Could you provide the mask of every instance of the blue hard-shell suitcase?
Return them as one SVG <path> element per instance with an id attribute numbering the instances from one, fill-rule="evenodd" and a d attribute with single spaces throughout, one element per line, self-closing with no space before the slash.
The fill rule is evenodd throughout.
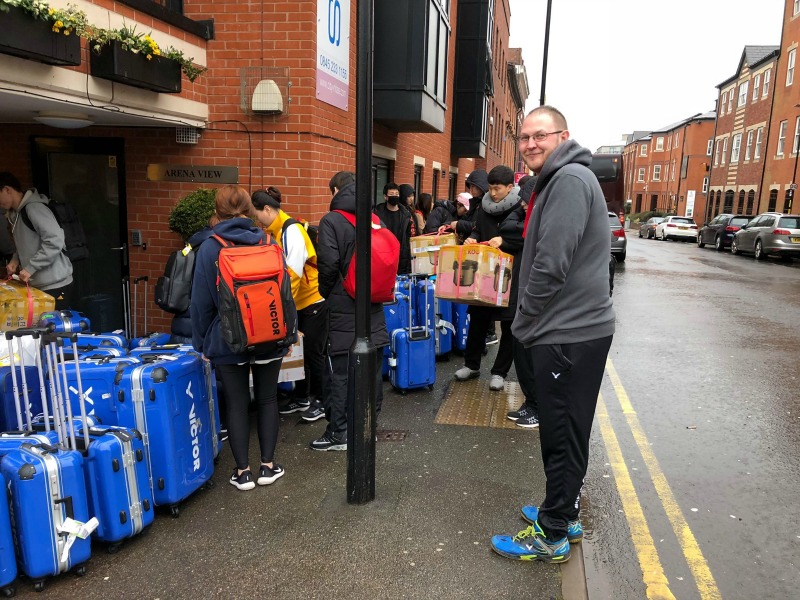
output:
<path id="1" fill-rule="evenodd" d="M 0 473 L 0 519 L 0 595 L 7 597 L 12 597 L 15 593 L 14 582 L 17 575 L 17 568 L 12 533 L 8 500 L 6 490 L 7 489 L 5 477 Z"/>
<path id="2" fill-rule="evenodd" d="M 452 351 L 456 332 L 453 322 L 453 303 L 449 300 L 434 297 L 433 309 L 435 320 L 435 349 L 437 357 L 446 357 Z"/>
<path id="3" fill-rule="evenodd" d="M 117 406 L 116 397 L 117 393 L 116 380 L 124 369 L 131 365 L 140 364 L 140 360 L 134 357 L 114 357 L 109 356 L 96 358 L 85 357 L 79 361 L 79 368 L 87 415 L 95 417 L 102 425 L 118 425 Z M 70 404 L 74 415 L 81 415 L 80 410 L 75 363 L 71 360 L 63 364 L 67 376 Z"/>
<path id="4" fill-rule="evenodd" d="M 46 312 L 41 314 L 38 325 L 46 328 L 50 331 L 59 333 L 68 332 L 82 332 L 91 330 L 91 324 L 89 318 L 85 315 L 77 311 L 69 310 L 56 310 Z"/>
<path id="5" fill-rule="evenodd" d="M 89 449 L 82 448 L 84 453 L 84 470 L 90 515 L 98 519 L 99 525 L 93 534 L 94 539 L 113 544 L 138 534 L 154 521 L 154 508 L 142 437 L 138 431 L 120 427 L 95 426 L 89 429 Z M 85 438 L 81 436 L 80 441 L 83 447 Z"/>
<path id="6" fill-rule="evenodd" d="M 453 320 L 455 328 L 454 345 L 455 349 L 463 353 L 466 348 L 467 337 L 469 329 L 469 324 L 470 318 L 468 312 L 468 305 L 461 303 L 453 303 Z"/>
<path id="7" fill-rule="evenodd" d="M 129 345 L 130 349 L 145 347 L 162 346 L 169 344 L 171 337 L 171 333 L 159 333 L 151 333 L 145 336 L 132 338 Z"/>
<path id="8" fill-rule="evenodd" d="M 142 432 L 155 505 L 171 505 L 174 515 L 178 514 L 178 503 L 189 496 L 210 479 L 214 469 L 214 460 L 219 448 L 218 410 L 210 383 L 210 365 L 197 354 L 186 354 L 127 367 L 122 373 L 118 382 L 117 413 L 120 425 L 138 430 Z"/>
<path id="9" fill-rule="evenodd" d="M 124 334 L 120 332 L 94 333 L 85 332 L 78 334 L 77 345 L 105 346 L 109 346 L 128 349 L 129 345 L 128 341 Z"/>
<path id="10" fill-rule="evenodd" d="M 42 412 L 41 388 L 37 367 L 24 367 L 24 372 L 18 365 L 15 369 L 17 384 L 17 395 L 23 422 L 18 424 L 16 402 L 14 396 L 14 383 L 10 367 L 0 367 L 0 431 L 18 430 L 26 427 L 27 423 Z M 28 410 L 26 416 L 23 385 L 26 385 L 28 393 Z"/>
<path id="11" fill-rule="evenodd" d="M 436 375 L 435 352 L 435 342 L 433 332 L 426 326 L 412 326 L 407 328 L 394 330 L 391 335 L 390 342 L 392 357 L 390 361 L 390 383 L 396 388 L 402 391 L 434 386 Z M 421 314 L 428 315 L 427 294 L 420 294 L 423 299 Z M 409 305 L 409 316 L 408 321 L 413 324 L 413 318 L 411 308 L 414 302 L 414 294 Z M 410 291 L 416 287 L 413 277 L 410 283 Z"/>
<path id="12" fill-rule="evenodd" d="M 10 494 L 11 517 L 15 538 L 19 570 L 30 578 L 39 592 L 44 587 L 44 579 L 73 569 L 80 575 L 85 571 L 83 565 L 91 556 L 90 540 L 62 534 L 61 530 L 67 517 L 84 524 L 89 520 L 82 456 L 79 452 L 61 449 L 54 446 L 35 444 L 25 444 L 21 448 L 8 452 L 0 464 L 0 470 L 7 481 Z"/>
<path id="13" fill-rule="evenodd" d="M 409 315 L 408 294 L 395 291 L 395 299 L 393 303 L 384 303 L 384 312 L 387 331 L 390 338 L 394 330 L 409 327 Z M 390 374 L 390 360 L 392 353 L 391 344 L 383 347 L 382 373 L 384 377 L 388 378 Z M 414 311 L 412 309 L 412 316 Z"/>

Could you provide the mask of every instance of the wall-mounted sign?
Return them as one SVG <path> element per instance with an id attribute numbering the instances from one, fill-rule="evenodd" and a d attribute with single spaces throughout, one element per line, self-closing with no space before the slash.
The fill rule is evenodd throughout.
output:
<path id="1" fill-rule="evenodd" d="M 238 183 L 238 168 L 229 166 L 203 165 L 180 165 L 158 164 L 149 164 L 147 168 L 147 180 L 155 181 L 192 182 L 199 183 L 232 184 Z"/>
<path id="2" fill-rule="evenodd" d="M 684 212 L 685 216 L 689 217 L 693 216 L 694 210 L 696 191 L 694 190 L 689 190 L 687 193 L 687 201 L 685 213 Z"/>
<path id="3" fill-rule="evenodd" d="M 317 99 L 347 111 L 349 95 L 349 82 L 350 0 L 317 0 L 317 62 L 316 95 Z"/>

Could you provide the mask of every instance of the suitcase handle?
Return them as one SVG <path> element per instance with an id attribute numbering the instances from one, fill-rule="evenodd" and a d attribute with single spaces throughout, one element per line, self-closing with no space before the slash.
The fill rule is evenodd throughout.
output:
<path id="1" fill-rule="evenodd" d="M 54 445 L 39 443 L 41 444 L 25 444 L 30 448 L 36 448 L 41 449 L 43 454 L 55 454 L 61 449 L 57 446 L 52 446 Z"/>
<path id="2" fill-rule="evenodd" d="M 5 336 L 6 340 L 10 340 L 16 337 L 22 337 L 31 336 L 35 339 L 39 338 L 42 333 L 47 333 L 47 328 L 25 328 L 21 329 L 11 330 L 5 332 Z"/>
<path id="3" fill-rule="evenodd" d="M 54 500 L 54 504 L 64 504 L 66 514 L 67 518 L 74 519 L 74 513 L 73 500 L 72 495 L 64 498 Z"/>

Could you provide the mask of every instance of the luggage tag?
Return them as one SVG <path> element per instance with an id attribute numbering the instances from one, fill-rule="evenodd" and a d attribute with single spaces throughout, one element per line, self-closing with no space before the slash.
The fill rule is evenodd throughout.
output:
<path id="1" fill-rule="evenodd" d="M 68 517 L 63 522 L 58 529 L 58 534 L 67 534 L 67 539 L 60 560 L 62 562 L 68 561 L 69 552 L 72 546 L 78 538 L 85 539 L 89 537 L 99 526 L 99 522 L 95 516 L 85 523 L 80 522 Z"/>

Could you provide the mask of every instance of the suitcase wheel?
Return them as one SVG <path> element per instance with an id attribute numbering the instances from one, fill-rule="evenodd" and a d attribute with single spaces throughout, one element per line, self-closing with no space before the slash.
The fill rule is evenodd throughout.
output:
<path id="1" fill-rule="evenodd" d="M 39 580 L 34 582 L 34 589 L 37 593 L 40 592 L 44 591 L 45 587 L 45 583 L 44 580 Z"/>
<path id="2" fill-rule="evenodd" d="M 86 575 L 86 566 L 84 565 L 80 565 L 73 570 L 73 573 L 78 577 L 82 577 Z"/>
<path id="3" fill-rule="evenodd" d="M 170 513 L 173 518 L 178 518 L 180 515 L 180 507 L 176 505 L 172 505 L 171 507 L 170 505 Z"/>
<path id="4" fill-rule="evenodd" d="M 14 597 L 16 593 L 16 589 L 13 585 L 9 585 L 2 588 L 0 588 L 0 592 L 4 597 L 9 598 Z"/>
<path id="5" fill-rule="evenodd" d="M 110 554 L 115 554 L 120 550 L 122 546 L 122 545 L 121 541 L 116 543 L 112 543 L 107 546 L 107 553 Z"/>

